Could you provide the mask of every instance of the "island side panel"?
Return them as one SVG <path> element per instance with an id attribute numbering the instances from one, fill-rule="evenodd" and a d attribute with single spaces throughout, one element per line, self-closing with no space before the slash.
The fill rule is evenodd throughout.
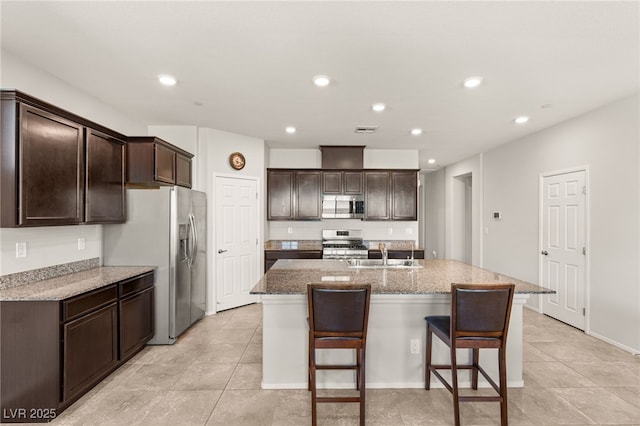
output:
<path id="1" fill-rule="evenodd" d="M 307 311 L 307 300 L 306 295 L 262 295 L 263 315 L 263 366 L 262 389 L 307 389 L 308 338 Z"/>
<path id="2" fill-rule="evenodd" d="M 368 388 L 422 388 L 424 384 L 424 359 L 426 327 L 424 317 L 428 315 L 448 315 L 450 311 L 450 295 L 435 294 L 431 295 L 372 295 L 371 302 L 367 348 L 366 382 Z M 263 369 L 262 388 L 267 389 L 307 389 L 308 337 L 306 295 L 263 295 Z M 522 307 L 529 295 L 520 293 L 514 297 L 507 348 L 508 387 L 523 387 L 522 370 Z M 323 371 L 318 377 L 318 385 L 322 388 L 352 388 L 354 381 L 353 371 Z M 318 362 L 353 362 L 353 351 L 318 351 Z M 482 350 L 481 361 L 484 368 L 493 378 L 497 380 L 497 350 Z M 434 363 L 449 363 L 449 350 L 435 337 L 434 342 Z M 471 387 L 468 371 L 459 372 L 460 387 Z M 411 354 L 409 343 L 411 339 L 420 339 L 420 354 Z M 470 350 L 459 350 L 459 363 L 468 362 Z M 479 386 L 489 387 L 488 383 L 481 378 Z M 443 386 L 437 381 L 432 381 L 434 388 Z M 447 371 L 443 371 L 444 377 L 451 378 Z"/>

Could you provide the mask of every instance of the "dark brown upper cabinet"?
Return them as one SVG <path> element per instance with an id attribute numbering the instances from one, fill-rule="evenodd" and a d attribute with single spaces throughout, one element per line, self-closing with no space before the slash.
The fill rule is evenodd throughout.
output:
<path id="1" fill-rule="evenodd" d="M 301 170 L 267 169 L 267 210 L 268 220 L 320 220 L 321 216 L 321 172 L 317 170 Z"/>
<path id="2" fill-rule="evenodd" d="M 126 145 L 124 141 L 89 128 L 87 136 L 86 153 L 87 172 L 86 177 L 86 190 L 85 217 L 87 223 L 103 223 L 122 222 L 126 221 L 125 194 L 125 155 Z"/>
<path id="3" fill-rule="evenodd" d="M 0 193 L 2 200 L 0 211 L 0 227 L 10 227 L 65 225 L 124 221 L 123 141 L 125 136 L 57 107 L 15 90 L 2 90 L 0 101 L 1 138 L 0 149 Z M 103 148 L 104 144 L 110 143 L 119 140 L 118 148 Z M 101 153 L 108 151 L 113 158 L 100 158 Z M 100 199 L 103 194 L 107 194 L 108 202 Z"/>
<path id="4" fill-rule="evenodd" d="M 322 211 L 320 187 L 321 183 L 321 172 L 317 171 L 295 171 L 295 197 L 294 201 L 295 211 L 295 218 L 299 220 L 320 220 Z"/>
<path id="5" fill-rule="evenodd" d="M 390 172 L 385 170 L 378 170 L 374 171 L 364 171 L 364 191 L 365 211 L 364 220 L 388 220 L 391 218 L 390 207 Z"/>
<path id="6" fill-rule="evenodd" d="M 294 220 L 294 205 L 293 207 L 295 171 L 290 170 L 267 170 L 267 210 L 268 220 Z"/>
<path id="7" fill-rule="evenodd" d="M 176 185 L 191 188 L 192 184 L 192 161 L 190 156 L 184 155 L 176 152 Z"/>
<path id="8" fill-rule="evenodd" d="M 417 220 L 418 186 L 417 171 L 391 171 L 391 219 L 398 221 L 413 221 Z"/>
<path id="9" fill-rule="evenodd" d="M 191 162 L 193 155 L 159 138 L 151 136 L 149 137 L 130 137 L 127 141 L 127 183 L 136 186 L 157 187 L 161 185 L 177 185 L 191 188 L 192 182 Z"/>
<path id="10" fill-rule="evenodd" d="M 346 195 L 363 194 L 363 172 L 359 171 L 343 171 L 335 170 L 333 171 L 322 171 L 322 177 L 323 193 L 325 194 Z"/>
<path id="11" fill-rule="evenodd" d="M 417 170 L 369 170 L 364 172 L 365 190 L 365 220 L 379 220 L 412 221 L 417 220 Z"/>

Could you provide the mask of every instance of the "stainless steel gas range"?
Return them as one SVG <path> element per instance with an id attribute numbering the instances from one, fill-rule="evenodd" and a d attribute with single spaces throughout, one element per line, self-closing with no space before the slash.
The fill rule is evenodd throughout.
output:
<path id="1" fill-rule="evenodd" d="M 364 259 L 368 258 L 368 249 L 363 243 L 362 230 L 322 230 L 323 259 Z"/>

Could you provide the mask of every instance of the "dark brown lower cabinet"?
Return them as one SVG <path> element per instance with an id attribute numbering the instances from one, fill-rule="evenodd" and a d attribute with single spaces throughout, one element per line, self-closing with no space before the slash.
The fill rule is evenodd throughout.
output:
<path id="1" fill-rule="evenodd" d="M 265 256 L 265 273 L 273 266 L 278 259 L 322 259 L 322 250 L 265 250 L 264 254 Z"/>
<path id="2" fill-rule="evenodd" d="M 51 421 L 70 405 L 141 349 L 153 335 L 153 271 L 60 301 L 0 301 L 0 411 L 2 423 L 39 423 Z"/>
<path id="3" fill-rule="evenodd" d="M 410 249 L 395 249 L 391 250 L 388 250 L 388 259 L 405 259 L 410 258 L 412 253 Z M 370 259 L 381 259 L 382 257 L 380 250 L 369 250 L 368 257 Z M 423 248 L 418 250 L 414 250 L 413 253 L 414 259 L 424 259 L 424 252 Z"/>
<path id="4" fill-rule="evenodd" d="M 153 288 L 149 288 L 120 301 L 120 359 L 124 361 L 128 359 L 136 353 L 152 338 L 154 333 L 153 320 Z"/>
<path id="5" fill-rule="evenodd" d="M 104 307 L 63 325 L 63 392 L 62 401 L 68 401 L 87 389 L 110 373 L 118 365 L 118 307 L 116 301 Z"/>

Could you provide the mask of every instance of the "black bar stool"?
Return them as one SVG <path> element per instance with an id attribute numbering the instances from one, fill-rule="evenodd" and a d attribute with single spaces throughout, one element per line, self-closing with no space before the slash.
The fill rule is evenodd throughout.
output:
<path id="1" fill-rule="evenodd" d="M 459 403 L 471 401 L 484 402 L 499 401 L 501 410 L 501 425 L 506 426 L 508 422 L 506 365 L 505 350 L 509 321 L 515 286 L 511 284 L 498 285 L 480 284 L 453 284 L 451 292 L 452 296 L 451 316 L 427 316 L 426 343 L 425 389 L 430 390 L 430 373 L 434 374 L 453 395 L 455 426 L 460 425 L 460 416 Z M 471 369 L 472 389 L 478 390 L 478 371 L 482 374 L 498 394 L 497 396 L 459 396 L 457 369 Z M 479 351 L 483 348 L 497 348 L 499 364 L 499 386 L 494 382 L 479 364 Z M 439 337 L 450 349 L 451 365 L 435 365 L 431 363 L 432 351 L 432 334 Z M 472 363 L 468 365 L 457 365 L 456 356 L 456 348 L 471 348 L 473 353 Z M 452 386 L 439 374 L 438 369 L 452 369 Z"/>
<path id="2" fill-rule="evenodd" d="M 312 399 L 312 425 L 317 425 L 317 403 L 342 402 L 360 402 L 360 425 L 365 425 L 365 353 L 368 318 L 371 289 L 371 285 L 323 285 L 315 284 L 308 287 L 309 333 L 309 387 Z M 356 370 L 356 387 L 359 391 L 359 397 L 317 397 L 316 370 Z M 317 365 L 315 349 L 354 349 L 356 353 L 356 363 L 351 365 Z"/>

